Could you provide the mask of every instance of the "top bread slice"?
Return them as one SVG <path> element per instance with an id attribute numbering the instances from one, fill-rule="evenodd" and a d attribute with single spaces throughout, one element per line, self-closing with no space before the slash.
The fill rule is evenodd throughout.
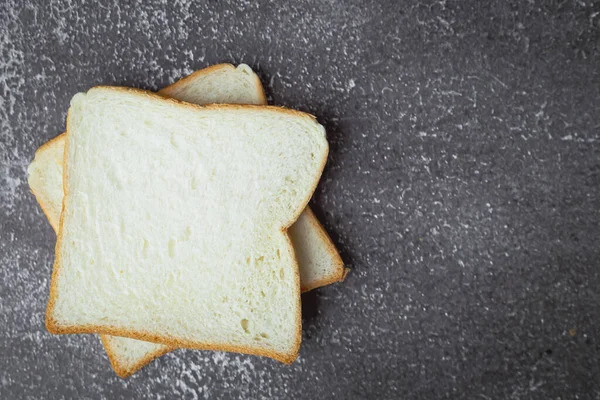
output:
<path id="1" fill-rule="evenodd" d="M 51 333 L 104 333 L 184 347 L 233 351 L 268 356 L 287 363 L 296 359 L 300 341 L 299 272 L 286 229 L 296 220 L 312 195 L 325 163 L 328 148 L 323 127 L 309 114 L 272 107 L 222 105 L 200 107 L 167 99 L 143 91 L 120 88 L 99 87 L 73 97 L 67 120 L 67 142 L 65 150 L 64 197 L 46 324 Z"/>

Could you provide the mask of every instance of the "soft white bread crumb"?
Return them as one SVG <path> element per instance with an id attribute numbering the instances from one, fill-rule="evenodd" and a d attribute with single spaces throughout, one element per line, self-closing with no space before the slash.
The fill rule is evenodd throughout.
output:
<path id="1" fill-rule="evenodd" d="M 286 234 L 281 230 L 295 221 L 310 197 L 322 170 L 327 152 L 324 129 L 308 115 L 270 107 L 218 106 L 199 108 L 160 99 L 142 91 L 108 88 L 96 88 L 74 97 L 68 118 L 65 199 L 47 317 L 48 330 L 58 333 L 93 332 L 114 334 L 187 347 L 229 350 L 265 355 L 288 362 L 296 357 L 300 336 L 299 281 L 295 258 Z"/>

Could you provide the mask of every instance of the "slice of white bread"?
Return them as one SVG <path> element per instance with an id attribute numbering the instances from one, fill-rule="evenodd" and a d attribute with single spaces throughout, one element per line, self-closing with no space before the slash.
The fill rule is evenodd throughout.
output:
<path id="1" fill-rule="evenodd" d="M 189 76 L 160 91 L 159 94 L 198 104 L 221 103 L 266 104 L 263 88 L 257 76 L 247 65 L 241 64 L 237 68 L 229 64 L 220 64 L 194 72 Z M 331 240 L 308 206 L 295 224 L 290 227 L 289 232 L 299 263 L 302 292 L 341 280 L 343 275 L 343 264 Z M 36 151 L 35 158 L 29 168 L 29 185 L 54 230 L 58 232 L 58 227 L 63 197 L 63 184 L 62 179 L 65 135 L 62 134 L 46 143 Z M 111 363 L 117 374 L 122 377 L 127 377 L 155 358 L 169 351 L 172 347 L 159 344 L 138 341 L 134 339 L 101 335 Z"/>
<path id="2" fill-rule="evenodd" d="M 343 268 L 343 263 L 332 241 L 319 221 L 314 214 L 310 207 L 306 207 L 296 222 L 288 230 L 295 252 L 298 261 L 300 273 L 301 291 L 304 292 L 343 280 L 348 270 Z M 303 266 L 310 266 L 308 269 Z"/>
<path id="3" fill-rule="evenodd" d="M 99 87 L 73 97 L 67 121 L 64 180 L 64 198 L 46 321 L 50 333 L 103 333 L 191 348 L 233 351 L 266 356 L 289 363 L 297 357 L 301 333 L 299 272 L 286 229 L 296 220 L 313 193 L 325 163 L 328 148 L 323 128 L 308 114 L 272 107 L 221 105 L 200 107 L 132 89 Z"/>

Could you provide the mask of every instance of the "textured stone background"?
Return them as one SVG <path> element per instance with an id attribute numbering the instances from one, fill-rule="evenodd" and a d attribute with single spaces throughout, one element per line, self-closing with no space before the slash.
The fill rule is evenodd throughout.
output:
<path id="1" fill-rule="evenodd" d="M 217 1 L 199 5 L 189 1 L 34 1 L 4 0 L 0 4 L 0 398 L 233 398 L 600 399 L 600 6 L 591 0 L 537 1 L 297 1 L 281 7 L 266 1 Z M 252 356 L 180 350 L 161 358 L 126 381 L 115 377 L 96 336 L 50 336 L 43 323 L 55 236 L 27 187 L 26 168 L 38 146 L 62 131 L 70 96 L 97 84 L 127 85 L 157 90 L 191 71 L 219 62 L 248 63 L 259 72 L 273 103 L 313 112 L 328 129 L 332 156 L 312 203 L 352 271 L 346 282 L 304 295 L 304 334 L 300 359 L 290 367 Z"/>

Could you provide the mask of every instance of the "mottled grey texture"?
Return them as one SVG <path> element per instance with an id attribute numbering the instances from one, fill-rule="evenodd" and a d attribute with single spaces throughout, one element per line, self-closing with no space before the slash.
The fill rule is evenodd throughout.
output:
<path id="1" fill-rule="evenodd" d="M 102 2 L 66 0 L 42 2 L 3 0 L 0 5 L 0 398 L 242 398 L 583 399 L 600 397 L 600 4 L 590 0 L 540 1 L 297 1 L 282 7 L 262 1 L 193 3 L 189 1 Z M 260 73 L 273 103 L 312 112 L 326 125 L 331 145 L 329 164 L 312 203 L 352 270 L 346 282 L 304 295 L 304 334 L 300 358 L 292 367 L 251 356 L 180 350 L 161 358 L 126 381 L 114 376 L 98 340 L 92 336 L 51 336 L 43 325 L 55 236 L 26 185 L 26 168 L 38 146 L 61 132 L 71 95 L 97 84 L 115 84 L 157 89 L 192 71 L 219 62 L 247 63 Z"/>

